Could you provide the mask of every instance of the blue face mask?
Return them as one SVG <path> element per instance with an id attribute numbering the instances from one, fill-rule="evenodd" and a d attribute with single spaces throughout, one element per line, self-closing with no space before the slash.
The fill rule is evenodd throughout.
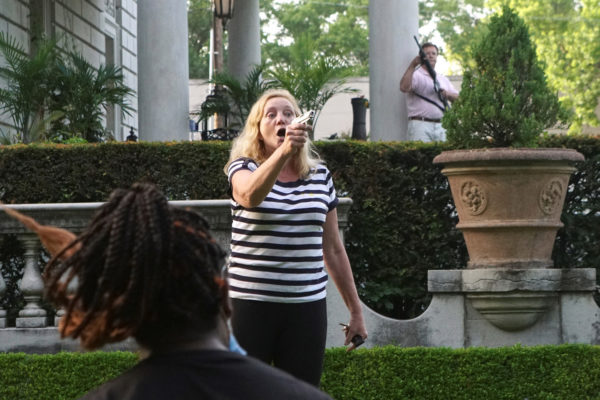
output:
<path id="1" fill-rule="evenodd" d="M 245 356 L 247 353 L 239 344 L 236 339 L 234 335 L 230 331 L 229 344 L 229 350 L 232 352 L 240 354 Z"/>

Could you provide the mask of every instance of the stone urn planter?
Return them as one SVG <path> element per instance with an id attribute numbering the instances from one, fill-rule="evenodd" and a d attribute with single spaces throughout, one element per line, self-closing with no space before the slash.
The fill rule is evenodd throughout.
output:
<path id="1" fill-rule="evenodd" d="M 491 148 L 486 149 L 446 151 L 437 156 L 433 162 L 444 166 L 442 172 L 448 178 L 459 219 L 457 227 L 463 233 L 469 256 L 467 269 L 472 270 L 470 282 L 463 282 L 464 289 L 474 308 L 493 324 L 505 330 L 520 330 L 532 325 L 550 305 L 556 295 L 553 285 L 537 285 L 533 269 L 544 269 L 553 267 L 551 256 L 557 230 L 563 226 L 560 219 L 570 176 L 575 169 L 573 163 L 584 159 L 583 155 L 572 149 Z M 504 283 L 485 285 L 472 283 L 487 281 Z M 520 282 L 520 278 L 526 275 L 527 279 Z M 556 283 L 557 287 L 561 284 L 559 279 Z"/>

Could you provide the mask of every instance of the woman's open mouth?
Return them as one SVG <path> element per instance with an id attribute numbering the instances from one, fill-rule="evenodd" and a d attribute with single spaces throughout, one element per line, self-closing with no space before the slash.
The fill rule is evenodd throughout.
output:
<path id="1" fill-rule="evenodd" d="M 286 129 L 284 128 L 280 128 L 277 132 L 277 136 L 280 137 L 284 137 L 285 135 Z"/>

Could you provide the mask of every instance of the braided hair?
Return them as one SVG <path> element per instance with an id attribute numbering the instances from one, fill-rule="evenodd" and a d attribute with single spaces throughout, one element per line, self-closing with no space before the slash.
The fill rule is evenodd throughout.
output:
<path id="1" fill-rule="evenodd" d="M 154 185 L 137 183 L 129 189 L 116 189 L 104 205 L 100 208 L 87 228 L 64 252 L 75 245 L 79 248 L 72 256 L 59 262 L 60 254 L 51 259 L 45 271 L 46 297 L 56 305 L 65 308 L 65 314 L 59 326 L 61 335 L 80 339 L 83 347 L 91 349 L 132 336 L 143 345 L 151 347 L 168 335 L 193 330 L 208 332 L 216 326 L 216 318 L 226 295 L 221 269 L 225 253 L 210 235 L 207 222 L 199 214 L 170 206 L 165 197 Z"/>

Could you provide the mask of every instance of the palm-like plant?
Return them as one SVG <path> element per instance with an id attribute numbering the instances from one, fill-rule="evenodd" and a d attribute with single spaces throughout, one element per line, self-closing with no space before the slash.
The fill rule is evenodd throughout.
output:
<path id="1" fill-rule="evenodd" d="M 270 73 L 278 85 L 288 90 L 297 100 L 302 111 L 315 110 L 315 116 L 313 123 L 313 129 L 316 125 L 318 118 L 323 107 L 330 98 L 339 93 L 357 93 L 356 89 L 343 87 L 346 82 L 344 78 L 348 70 L 342 61 L 336 57 L 323 56 L 314 52 L 313 42 L 306 36 L 298 39 L 291 48 L 292 62 L 288 65 L 278 65 Z"/>
<path id="2" fill-rule="evenodd" d="M 344 78 L 347 70 L 342 61 L 334 57 L 323 57 L 313 52 L 313 43 L 307 38 L 301 38 L 292 47 L 292 65 L 280 65 L 269 69 L 265 63 L 254 67 L 242 82 L 231 75 L 226 73 L 219 73 L 210 81 L 218 89 L 215 97 L 203 104 L 201 109 L 194 112 L 203 120 L 215 114 L 234 113 L 234 122 L 229 126 L 234 128 L 241 127 L 254 103 L 266 90 L 278 87 L 286 89 L 296 98 L 302 111 L 314 110 L 313 129 L 320 113 L 326 102 L 333 96 L 339 93 L 356 93 L 356 89 L 344 87 L 346 82 Z"/>
<path id="3" fill-rule="evenodd" d="M 78 53 L 70 52 L 66 63 L 59 63 L 57 79 L 57 88 L 53 94 L 50 106 L 54 110 L 61 110 L 65 116 L 53 123 L 51 135 L 52 139 L 62 139 L 70 137 L 81 137 L 89 142 L 97 142 L 107 138 L 102 123 L 104 113 L 111 104 L 120 106 L 122 113 L 129 115 L 133 109 L 129 104 L 127 97 L 134 94 L 133 90 L 124 85 L 122 71 L 120 67 L 112 65 L 101 65 L 96 69 Z"/>
<path id="4" fill-rule="evenodd" d="M 49 112 L 47 106 L 51 93 L 55 90 L 56 78 L 56 72 L 55 65 L 58 58 L 57 43 L 52 40 L 41 40 L 37 42 L 37 50 L 34 55 L 30 57 L 22 46 L 15 39 L 0 32 L 0 51 L 5 60 L 5 65 L 0 65 L 0 77 L 6 81 L 6 88 L 0 88 L 0 111 L 8 113 L 17 132 L 18 138 L 25 143 L 43 139 L 46 124 L 60 117 L 60 113 Z M 1 133 L 6 139 L 10 136 L 6 133 Z"/>
<path id="5" fill-rule="evenodd" d="M 254 66 L 245 78 L 243 82 L 228 73 L 218 73 L 209 82 L 215 85 L 217 95 L 214 100 L 203 104 L 201 109 L 196 112 L 200 119 L 203 120 L 215 114 L 229 113 L 232 114 L 233 120 L 229 127 L 234 128 L 240 128 L 246 119 L 252 106 L 265 91 L 274 87 L 274 82 L 263 79 L 263 74 L 266 69 L 265 63 Z"/>

